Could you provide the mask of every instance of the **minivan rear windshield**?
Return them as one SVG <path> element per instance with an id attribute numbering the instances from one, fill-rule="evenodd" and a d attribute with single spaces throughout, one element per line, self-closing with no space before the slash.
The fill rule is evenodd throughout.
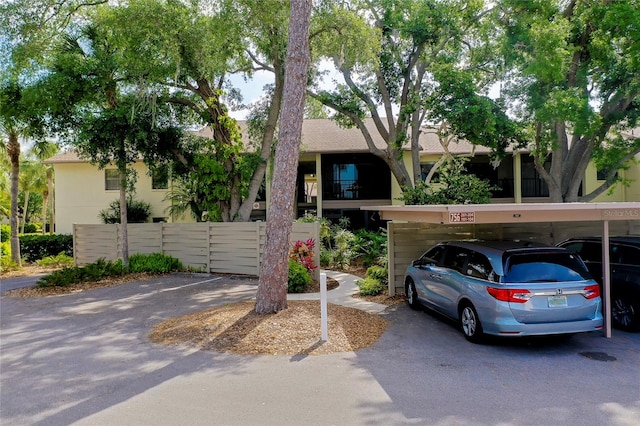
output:
<path id="1" fill-rule="evenodd" d="M 510 256 L 507 260 L 505 282 L 510 283 L 553 282 L 564 282 L 588 280 L 592 278 L 582 262 L 575 254 L 554 252 L 552 253 L 535 253 L 515 254 Z"/>

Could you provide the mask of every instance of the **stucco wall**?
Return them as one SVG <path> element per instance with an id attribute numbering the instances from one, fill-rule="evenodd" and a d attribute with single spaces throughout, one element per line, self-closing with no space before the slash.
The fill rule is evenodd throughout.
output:
<path id="1" fill-rule="evenodd" d="M 105 190 L 105 171 L 87 163 L 57 163 L 55 167 L 56 196 L 55 200 L 56 212 L 56 232 L 70 234 L 73 230 L 73 224 L 97 224 L 101 223 L 98 213 L 119 197 L 119 190 Z M 153 190 L 151 177 L 147 175 L 147 170 L 143 163 L 139 162 L 132 166 L 137 173 L 136 191 L 135 198 L 151 204 L 151 218 L 168 216 L 164 211 L 169 202 L 163 201 L 168 190 Z"/>
<path id="2" fill-rule="evenodd" d="M 634 201 L 634 200 L 625 199 L 625 187 L 619 183 L 613 187 L 596 197 L 593 201 L 596 202 L 611 202 Z M 590 163 L 585 172 L 584 189 L 583 194 L 587 195 L 605 182 L 597 179 L 597 169 L 593 163 Z M 619 173 L 624 179 L 626 176 L 626 172 L 620 169 Z"/>

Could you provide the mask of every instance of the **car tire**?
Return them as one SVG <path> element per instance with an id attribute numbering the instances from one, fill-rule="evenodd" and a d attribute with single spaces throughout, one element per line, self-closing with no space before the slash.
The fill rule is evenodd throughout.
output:
<path id="1" fill-rule="evenodd" d="M 612 324 L 615 328 L 626 331 L 636 331 L 638 328 L 640 318 L 640 305 L 631 294 L 622 293 L 624 294 L 613 295 L 611 302 L 611 316 Z"/>
<path id="2" fill-rule="evenodd" d="M 483 339 L 484 335 L 481 323 L 478 317 L 477 312 L 471 303 L 467 302 L 461 305 L 459 315 L 460 328 L 467 340 L 473 343 L 480 343 Z"/>
<path id="3" fill-rule="evenodd" d="M 418 301 L 416 289 L 415 285 L 412 279 L 408 278 L 405 284 L 405 293 L 407 298 L 407 302 L 410 308 L 417 310 L 421 307 Z"/>

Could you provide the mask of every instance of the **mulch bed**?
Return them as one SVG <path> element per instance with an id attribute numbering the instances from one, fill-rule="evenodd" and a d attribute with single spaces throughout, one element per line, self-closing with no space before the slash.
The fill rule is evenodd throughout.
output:
<path id="1" fill-rule="evenodd" d="M 321 341 L 320 314 L 320 301 L 288 301 L 288 308 L 274 314 L 261 315 L 254 312 L 254 301 L 245 301 L 183 316 L 167 320 L 156 325 L 149 336 L 151 341 L 159 344 L 172 345 L 180 344 L 205 350 L 234 353 L 244 355 L 316 355 L 357 350 L 374 344 L 386 329 L 387 321 L 379 315 L 369 313 L 358 309 L 328 304 L 328 338 L 326 342 Z"/>

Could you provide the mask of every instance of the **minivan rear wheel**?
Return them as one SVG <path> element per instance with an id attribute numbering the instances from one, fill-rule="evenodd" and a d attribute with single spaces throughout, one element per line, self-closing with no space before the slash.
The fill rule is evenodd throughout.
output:
<path id="1" fill-rule="evenodd" d="M 477 312 L 471 303 L 467 302 L 461 305 L 459 316 L 460 327 L 466 339 L 471 342 L 476 343 L 480 343 L 483 338 L 483 333 L 482 326 L 478 317 Z"/>

